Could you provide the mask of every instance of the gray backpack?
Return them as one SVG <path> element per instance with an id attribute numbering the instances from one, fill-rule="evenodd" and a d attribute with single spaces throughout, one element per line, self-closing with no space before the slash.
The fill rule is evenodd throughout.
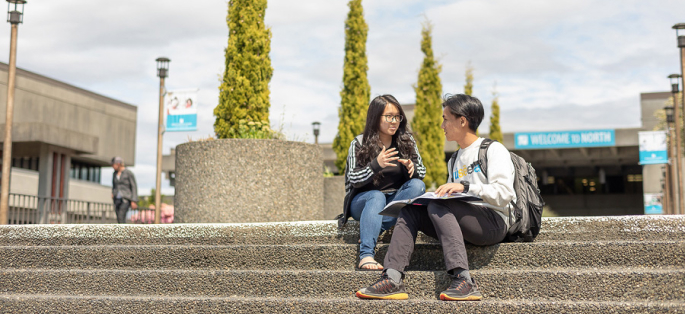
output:
<path id="1" fill-rule="evenodd" d="M 516 195 L 516 202 L 510 202 L 514 213 L 509 215 L 509 223 L 510 227 L 506 236 L 503 242 L 532 242 L 539 233 L 541 226 L 541 218 L 543 207 L 545 203 L 540 193 L 537 183 L 537 178 L 535 170 L 530 163 L 526 162 L 522 157 L 510 152 L 511 157 L 515 170 L 514 188 Z M 484 139 L 479 149 L 478 160 L 481 170 L 487 179 L 487 150 L 494 140 L 490 139 Z M 456 159 L 457 151 L 452 156 L 450 163 L 453 164 Z"/>

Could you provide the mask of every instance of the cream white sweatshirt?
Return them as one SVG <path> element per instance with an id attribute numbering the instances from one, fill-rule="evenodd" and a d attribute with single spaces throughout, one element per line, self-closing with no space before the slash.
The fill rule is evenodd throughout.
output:
<path id="1" fill-rule="evenodd" d="M 477 162 L 479 151 L 483 138 L 479 138 L 469 146 L 458 151 L 456 160 L 454 165 L 448 165 L 448 171 L 450 175 L 448 183 L 458 183 L 461 181 L 467 181 L 471 184 L 467 194 L 480 197 L 483 201 L 468 202 L 472 204 L 484 206 L 492 209 L 501 216 L 509 228 L 509 204 L 513 199 L 515 202 L 515 192 L 513 187 L 515 172 L 514 166 L 511 160 L 510 154 L 506 148 L 499 142 L 493 142 L 488 149 L 486 156 L 487 160 L 487 164 L 488 178 L 486 178 Z"/>

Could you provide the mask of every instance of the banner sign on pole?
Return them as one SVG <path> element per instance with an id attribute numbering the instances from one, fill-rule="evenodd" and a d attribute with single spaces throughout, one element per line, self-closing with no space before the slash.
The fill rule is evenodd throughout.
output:
<path id="1" fill-rule="evenodd" d="M 638 132 L 639 140 L 639 165 L 660 164 L 668 163 L 667 146 L 667 135 L 666 131 L 646 131 L 642 132 Z"/>
<path id="2" fill-rule="evenodd" d="M 644 193 L 644 206 L 646 215 L 653 214 L 663 214 L 663 210 L 662 201 L 663 193 Z"/>
<path id="3" fill-rule="evenodd" d="M 537 149 L 560 148 L 604 147 L 611 146 L 615 146 L 615 131 L 610 128 L 605 130 L 564 131 L 550 132 L 535 132 L 515 133 L 514 137 L 515 141 L 515 149 Z"/>
<path id="4" fill-rule="evenodd" d="M 197 131 L 197 95 L 198 89 L 187 89 L 183 90 L 167 91 L 164 99 L 166 110 L 166 127 L 165 131 L 173 132 L 176 131 Z"/>

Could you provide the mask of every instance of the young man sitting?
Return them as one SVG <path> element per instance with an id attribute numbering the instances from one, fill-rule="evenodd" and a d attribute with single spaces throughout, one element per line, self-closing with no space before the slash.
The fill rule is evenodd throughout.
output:
<path id="1" fill-rule="evenodd" d="M 483 174 L 478 163 L 478 154 L 483 138 L 476 136 L 476 131 L 484 116 L 483 106 L 477 98 L 461 94 L 449 96 L 443 103 L 443 122 L 441 126 L 448 141 L 456 141 L 460 147 L 455 162 L 448 164 L 449 179 L 447 183 L 439 187 L 435 192 L 440 195 L 461 192 L 476 196 L 484 201 L 465 202 L 454 199 L 432 201 L 428 206 L 406 206 L 400 213 L 384 262 L 385 269 L 380 279 L 370 286 L 357 291 L 356 296 L 365 299 L 408 299 L 404 283 L 404 269 L 408 266 L 414 247 L 418 231 L 438 239 L 442 246 L 446 269 L 452 281 L 449 287 L 439 295 L 441 300 L 481 300 L 482 296 L 469 272 L 465 241 L 475 245 L 483 246 L 496 244 L 502 241 L 506 235 L 509 227 L 509 203 L 516 197 L 513 186 L 515 171 L 509 152 L 501 143 L 493 142 L 487 152 L 488 168 L 488 178 Z"/>

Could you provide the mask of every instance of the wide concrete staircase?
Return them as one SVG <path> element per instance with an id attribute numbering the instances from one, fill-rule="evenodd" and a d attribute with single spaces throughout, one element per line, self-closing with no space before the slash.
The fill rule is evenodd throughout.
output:
<path id="1" fill-rule="evenodd" d="M 469 247 L 472 275 L 477 279 L 485 300 L 479 302 L 442 302 L 436 297 L 449 283 L 443 269 L 441 248 L 432 239 L 422 236 L 412 259 L 412 265 L 406 280 L 410 301 L 381 301 L 359 300 L 354 297 L 355 290 L 376 281 L 379 273 L 355 271 L 358 233 L 353 221 L 341 232 L 333 221 L 259 224 L 84 225 L 0 226 L 0 313 L 384 313 L 685 313 L 685 217 L 629 217 L 563 218 L 543 219 L 543 231 L 534 243 L 509 243 L 486 247 Z M 378 260 L 382 260 L 388 245 L 379 245 Z"/>

